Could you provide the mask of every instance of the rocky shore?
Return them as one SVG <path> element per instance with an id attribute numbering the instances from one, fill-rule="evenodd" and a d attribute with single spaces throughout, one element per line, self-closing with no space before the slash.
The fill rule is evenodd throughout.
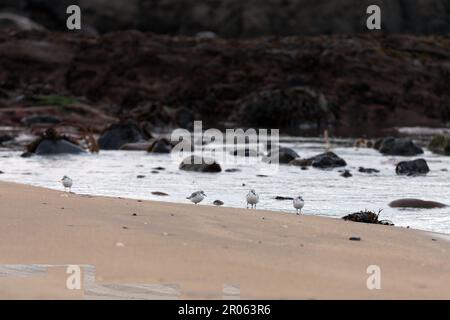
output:
<path id="1" fill-rule="evenodd" d="M 328 128 L 333 135 L 349 136 L 368 135 L 385 135 L 393 131 L 393 127 L 414 126 L 445 127 L 450 120 L 448 81 L 450 50 L 450 39 L 442 37 L 426 37 L 399 35 L 371 35 L 300 37 L 272 37 L 249 40 L 202 39 L 179 36 L 162 36 L 134 31 L 112 33 L 100 36 L 39 31 L 2 31 L 0 35 L 0 108 L 1 126 L 37 127 L 41 124 L 68 122 L 98 132 L 120 119 L 131 119 L 154 128 L 182 127 L 191 128 L 193 119 L 204 120 L 204 126 L 224 127 L 228 126 L 279 128 L 285 133 L 321 133 Z"/>

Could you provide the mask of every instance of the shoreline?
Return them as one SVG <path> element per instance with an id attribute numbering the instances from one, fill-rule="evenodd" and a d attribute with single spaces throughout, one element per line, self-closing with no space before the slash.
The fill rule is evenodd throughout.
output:
<path id="1" fill-rule="evenodd" d="M 240 298 L 247 299 L 450 299 L 450 288 L 444 284 L 450 282 L 450 243 L 445 235 L 418 230 L 348 222 L 332 218 L 313 216 L 299 216 L 277 212 L 161 202 L 72 194 L 14 183 L 0 182 L 0 265 L 53 265 L 44 276 L 15 277 L 2 275 L 0 266 L 0 298 L 11 299 L 26 298 L 58 299 L 133 298 L 147 297 L 136 293 L 137 284 L 164 285 L 165 289 L 160 289 L 172 298 L 207 299 L 222 299 L 224 285 L 238 285 Z M 65 264 L 89 265 L 95 268 L 96 294 L 84 296 L 82 290 L 69 291 L 65 286 Z M 381 270 L 381 290 L 368 290 L 366 283 L 368 277 L 367 268 L 377 264 Z M 349 241 L 349 237 L 361 237 L 361 241 Z M 162 298 L 157 294 L 151 298 Z M 113 286 L 116 294 L 110 292 Z"/>

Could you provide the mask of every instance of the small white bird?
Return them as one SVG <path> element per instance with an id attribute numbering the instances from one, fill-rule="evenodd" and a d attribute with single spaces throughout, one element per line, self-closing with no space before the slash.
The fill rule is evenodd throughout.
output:
<path id="1" fill-rule="evenodd" d="M 202 201 L 203 201 L 206 196 L 206 194 L 202 191 L 199 191 L 192 193 L 187 199 L 191 201 L 196 205 Z"/>
<path id="2" fill-rule="evenodd" d="M 297 212 L 297 215 L 301 214 L 301 211 L 305 204 L 305 203 L 302 197 L 300 195 L 293 200 L 293 205 Z"/>
<path id="3" fill-rule="evenodd" d="M 71 192 L 71 188 L 73 184 L 73 180 L 70 178 L 66 176 L 64 176 L 60 182 L 63 184 L 65 192 L 67 192 L 67 187 L 69 190 L 69 192 Z"/>
<path id="4" fill-rule="evenodd" d="M 253 190 L 250 190 L 246 197 L 247 203 L 247 210 L 250 203 L 252 209 L 255 208 L 256 210 L 256 206 L 259 201 L 259 196 L 260 195 L 256 194 L 255 190 L 251 189 Z"/>

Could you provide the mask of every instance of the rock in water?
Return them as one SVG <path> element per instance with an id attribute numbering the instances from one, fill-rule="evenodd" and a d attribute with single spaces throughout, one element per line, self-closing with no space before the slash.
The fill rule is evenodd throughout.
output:
<path id="1" fill-rule="evenodd" d="M 393 201 L 388 205 L 392 208 L 410 208 L 427 209 L 440 208 L 444 208 L 448 206 L 442 203 L 431 201 L 426 201 L 418 199 L 400 199 L 398 200 Z"/>
<path id="2" fill-rule="evenodd" d="M 210 173 L 217 173 L 222 171 L 221 166 L 213 159 L 192 155 L 182 161 L 179 167 L 180 170 L 199 172 Z"/>
<path id="3" fill-rule="evenodd" d="M 224 204 L 224 202 L 220 200 L 215 200 L 213 203 L 213 205 L 219 206 L 223 206 Z"/>
<path id="4" fill-rule="evenodd" d="M 83 153 L 87 152 L 80 147 L 66 140 L 62 139 L 56 140 L 45 139 L 40 142 L 35 151 L 35 155 L 47 155 L 70 154 L 77 154 Z"/>
<path id="5" fill-rule="evenodd" d="M 341 175 L 342 177 L 347 178 L 351 177 L 353 176 L 349 170 L 345 170 Z"/>
<path id="6" fill-rule="evenodd" d="M 361 173 L 365 173 L 370 174 L 375 173 L 379 173 L 380 171 L 376 169 L 370 168 L 359 167 L 358 171 Z"/>
<path id="7" fill-rule="evenodd" d="M 415 159 L 417 160 L 409 161 L 405 161 L 398 163 L 397 167 L 396 168 L 396 173 L 399 175 L 406 175 L 410 176 L 417 175 L 422 175 L 427 174 L 430 170 L 427 163 L 424 159 Z"/>
<path id="8" fill-rule="evenodd" d="M 450 137 L 439 135 L 440 136 L 435 136 L 430 142 L 428 147 L 430 151 L 434 153 L 449 156 L 450 154 Z"/>
<path id="9" fill-rule="evenodd" d="M 283 164 L 288 164 L 292 161 L 299 157 L 299 156 L 293 149 L 285 147 L 278 147 L 280 148 L 275 148 L 270 151 L 265 158 L 264 161 L 270 163 L 277 163 L 276 159 L 278 159 L 278 163 Z"/>
<path id="10" fill-rule="evenodd" d="M 379 150 L 382 154 L 386 155 L 403 156 L 413 156 L 424 153 L 422 149 L 416 145 L 414 143 L 411 139 L 407 138 L 396 138 L 390 137 L 383 140 L 380 145 Z"/>
<path id="11" fill-rule="evenodd" d="M 155 141 L 154 141 L 148 149 L 147 151 L 150 153 L 159 153 L 166 154 L 171 152 L 172 150 L 172 146 L 169 140 L 167 139 L 159 139 Z"/>
<path id="12" fill-rule="evenodd" d="M 101 136 L 98 140 L 99 147 L 103 150 L 117 150 L 126 144 L 140 142 L 144 140 L 143 134 L 139 128 L 133 123 L 128 122 L 124 123 L 120 123 L 111 125 Z"/>
<path id="13" fill-rule="evenodd" d="M 310 160 L 313 167 L 325 169 L 326 168 L 330 168 L 346 166 L 347 165 L 346 161 L 341 158 L 334 153 L 332 152 L 329 152 L 321 154 L 309 159 Z"/>

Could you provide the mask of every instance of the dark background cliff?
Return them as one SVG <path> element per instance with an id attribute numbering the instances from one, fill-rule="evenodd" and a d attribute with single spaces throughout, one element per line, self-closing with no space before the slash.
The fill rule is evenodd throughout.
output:
<path id="1" fill-rule="evenodd" d="M 23 123 L 23 118 L 30 115 L 53 115 L 62 119 L 77 120 L 99 129 L 115 119 L 130 118 L 160 127 L 189 126 L 194 119 L 201 119 L 210 126 L 251 126 L 277 128 L 290 133 L 321 133 L 325 127 L 340 135 L 379 135 L 396 126 L 448 126 L 450 122 L 450 4 L 448 0 L 333 1 L 315 0 L 189 1 L 169 0 L 162 1 L 134 0 L 127 1 L 73 0 L 2 0 L 0 10 L 27 16 L 48 30 L 22 31 L 0 30 L 0 125 L 15 125 Z M 66 5 L 79 3 L 83 11 L 83 33 L 65 31 Z M 379 3 L 383 11 L 383 33 L 365 31 L 366 8 L 371 3 Z M 219 35 L 212 38 L 199 37 L 197 32 L 211 31 Z"/>
<path id="2" fill-rule="evenodd" d="M 48 28 L 63 30 L 66 18 L 65 9 L 70 4 L 79 4 L 83 11 L 83 22 L 99 32 L 133 29 L 158 33 L 192 35 L 204 31 L 211 31 L 225 37 L 249 37 L 273 35 L 316 35 L 342 33 L 356 33 L 365 31 L 366 8 L 373 3 L 379 5 L 382 10 L 384 31 L 392 33 L 435 34 L 446 35 L 450 34 L 450 1 L 444 0 L 282 0 L 106 0 L 0 0 L 0 9 L 23 14 Z"/>

